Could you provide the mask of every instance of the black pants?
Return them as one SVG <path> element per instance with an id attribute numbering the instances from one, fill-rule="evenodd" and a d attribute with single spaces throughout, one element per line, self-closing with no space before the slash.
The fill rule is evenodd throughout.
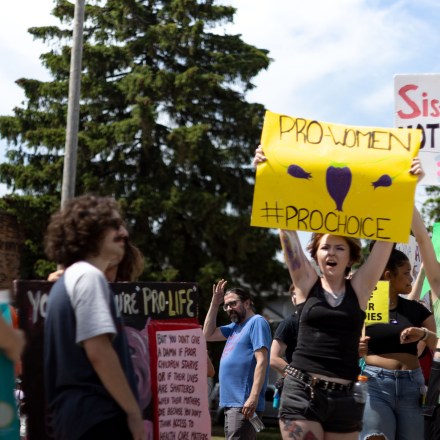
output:
<path id="1" fill-rule="evenodd" d="M 81 436 L 80 440 L 107 440 L 111 439 L 126 440 L 132 440 L 133 437 L 128 427 L 127 421 L 127 417 L 124 413 L 122 415 L 103 421 L 97 424 L 90 429 L 82 436 Z"/>
<path id="2" fill-rule="evenodd" d="M 439 403 L 440 387 L 440 362 L 433 361 L 430 375 L 427 395 L 425 421 L 425 440 L 436 440 L 440 439 L 440 407 Z"/>

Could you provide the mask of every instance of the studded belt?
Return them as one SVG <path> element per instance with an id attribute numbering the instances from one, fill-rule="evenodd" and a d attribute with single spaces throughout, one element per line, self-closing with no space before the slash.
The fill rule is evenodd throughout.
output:
<path id="1" fill-rule="evenodd" d="M 310 375 L 289 365 L 287 365 L 284 369 L 285 372 L 291 376 L 299 380 L 309 386 L 313 388 L 317 388 L 325 390 L 347 391 L 351 390 L 353 386 L 353 381 L 347 384 L 343 384 L 336 382 L 330 381 L 313 376 Z"/>

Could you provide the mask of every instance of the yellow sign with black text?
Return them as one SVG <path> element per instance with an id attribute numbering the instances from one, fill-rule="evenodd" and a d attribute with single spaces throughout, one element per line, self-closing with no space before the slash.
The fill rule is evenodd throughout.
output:
<path id="1" fill-rule="evenodd" d="M 369 300 L 366 311 L 366 315 L 365 324 L 367 326 L 372 324 L 385 323 L 389 323 L 389 281 L 379 281 Z"/>
<path id="2" fill-rule="evenodd" d="M 326 233 L 370 239 L 406 243 L 409 237 L 417 178 L 409 173 L 412 160 L 418 154 L 421 140 L 421 131 L 414 129 L 378 128 L 345 126 L 277 114 L 266 111 L 261 142 L 267 161 L 257 166 L 251 225 L 259 227 L 276 228 Z"/>

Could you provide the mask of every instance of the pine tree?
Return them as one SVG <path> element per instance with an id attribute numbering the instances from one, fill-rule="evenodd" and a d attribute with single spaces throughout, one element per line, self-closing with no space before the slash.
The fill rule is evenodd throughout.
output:
<path id="1" fill-rule="evenodd" d="M 114 196 L 121 202 L 134 243 L 140 247 L 146 258 L 146 268 L 143 279 L 197 281 L 206 299 L 210 299 L 212 283 L 222 276 L 234 283 L 249 285 L 254 292 L 288 285 L 288 274 L 275 257 L 279 244 L 278 237 L 269 231 L 249 226 L 253 191 L 254 171 L 250 164 L 260 134 L 264 111 L 262 105 L 246 102 L 246 92 L 253 88 L 252 79 L 269 64 L 268 52 L 245 43 L 239 35 L 226 34 L 221 27 L 233 20 L 235 8 L 216 4 L 214 0 L 96 0 L 87 2 L 84 32 L 83 66 L 76 194 L 91 192 Z M 0 165 L 0 180 L 23 194 L 3 198 L 1 206 L 19 215 L 28 236 L 28 264 L 23 273 L 26 277 L 43 276 L 41 263 L 44 259 L 41 244 L 48 215 L 59 205 L 65 139 L 71 36 L 74 5 L 64 0 L 57 0 L 52 13 L 66 26 L 30 28 L 31 35 L 50 44 L 51 50 L 40 57 L 53 80 L 45 82 L 24 78 L 16 81 L 26 95 L 25 106 L 14 108 L 14 116 L 0 117 L 0 136 L 8 141 L 8 162 Z M 27 205 L 37 213 L 38 221 L 28 222 Z"/>

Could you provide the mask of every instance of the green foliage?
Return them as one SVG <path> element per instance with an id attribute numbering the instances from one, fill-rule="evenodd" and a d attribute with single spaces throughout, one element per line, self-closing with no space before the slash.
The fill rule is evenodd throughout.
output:
<path id="1" fill-rule="evenodd" d="M 46 194 L 42 194 L 37 197 L 28 195 L 21 196 L 15 195 L 9 195 L 0 199 L 0 210 L 11 214 L 17 217 L 19 224 L 20 231 L 24 238 L 24 244 L 21 255 L 21 279 L 46 279 L 48 274 L 54 270 L 55 265 L 44 260 L 44 233 L 46 229 L 50 214 L 58 207 L 59 203 L 58 198 Z"/>
<path id="2" fill-rule="evenodd" d="M 133 240 L 145 254 L 146 266 L 143 279 L 197 281 L 205 298 L 202 314 L 210 300 L 212 283 L 223 276 L 233 284 L 245 284 L 256 294 L 263 289 L 273 289 L 288 278 L 287 272 L 275 258 L 279 243 L 278 237 L 269 231 L 250 227 L 250 209 L 252 201 L 254 173 L 250 163 L 260 135 L 264 109 L 261 105 L 247 102 L 245 94 L 254 87 L 252 79 L 270 64 L 267 51 L 247 44 L 237 35 L 228 35 L 221 31 L 221 25 L 232 21 L 235 9 L 210 0 L 97 0 L 87 2 L 84 32 L 83 66 L 76 194 L 89 192 L 115 196 L 123 206 Z M 42 27 L 29 29 L 33 36 L 50 44 L 51 50 L 40 57 L 53 78 L 48 83 L 28 78 L 16 81 L 26 95 L 25 107 L 14 108 L 14 116 L 0 116 L 0 136 L 8 142 L 7 162 L 0 165 L 0 180 L 21 193 L 4 201 L 26 227 L 28 253 L 22 275 L 29 277 L 44 276 L 45 265 L 41 245 L 48 216 L 56 207 L 60 197 L 66 118 L 73 4 L 64 0 L 57 0 L 53 12 L 65 27 Z"/>
<path id="3" fill-rule="evenodd" d="M 427 220 L 426 224 L 428 229 L 432 231 L 432 226 L 434 222 L 440 222 L 440 191 L 438 186 L 426 186 L 426 192 L 427 198 L 424 204 L 421 212 Z"/>
<path id="4" fill-rule="evenodd" d="M 38 278 L 47 279 L 48 274 L 49 274 L 57 270 L 57 266 L 55 263 L 45 260 L 40 260 L 42 259 L 35 261 L 34 268 L 35 272 Z"/>

